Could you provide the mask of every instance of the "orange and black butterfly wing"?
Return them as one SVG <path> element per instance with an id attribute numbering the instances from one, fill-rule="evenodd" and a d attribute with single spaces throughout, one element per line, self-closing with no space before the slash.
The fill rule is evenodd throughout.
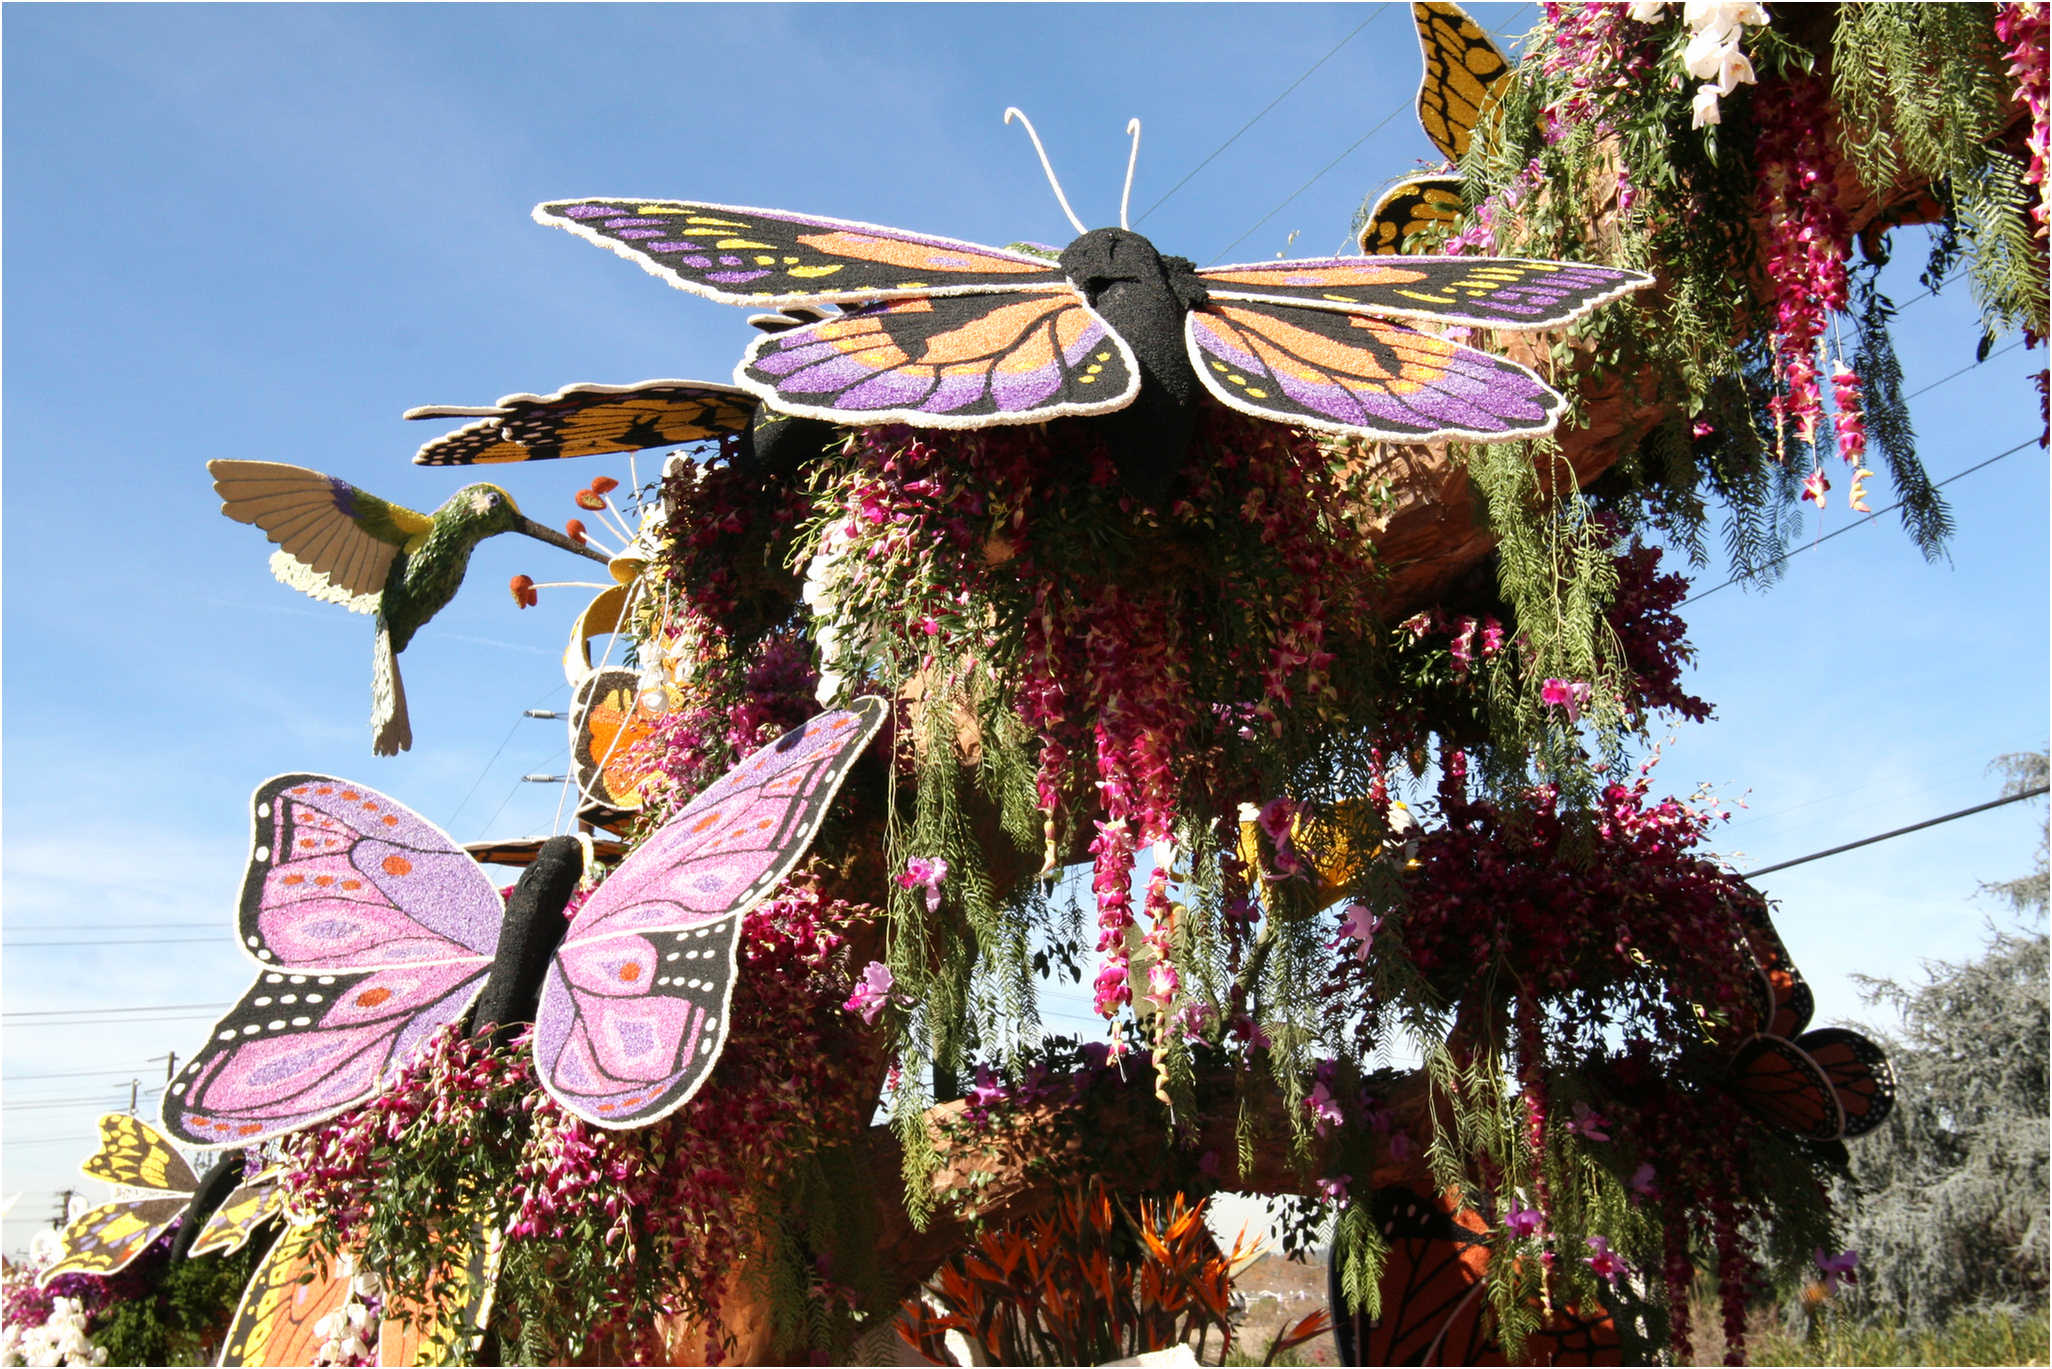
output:
<path id="1" fill-rule="evenodd" d="M 288 1227 L 267 1255 L 246 1287 L 217 1362 L 225 1366 L 287 1366 L 311 1364 L 325 1337 L 314 1329 L 316 1323 L 342 1305 L 349 1293 L 349 1279 L 339 1276 L 313 1248 L 314 1228 Z"/>
<path id="2" fill-rule="evenodd" d="M 1846 1116 L 1835 1091 L 1821 1066 L 1796 1043 L 1772 1035 L 1756 1035 L 1739 1048 L 1731 1066 L 1732 1088 L 1742 1103 L 1771 1125 L 1814 1141 L 1830 1141 L 1844 1134 Z"/>
<path id="3" fill-rule="evenodd" d="M 724 303 L 773 306 L 811 302 L 997 292 L 1067 284 L 1063 270 L 1046 259 L 1021 252 L 857 222 L 762 209 L 695 202 L 596 198 L 547 202 L 533 210 L 537 222 L 564 229 L 629 259 L 680 289 Z"/>
<path id="4" fill-rule="evenodd" d="M 1400 255 L 1425 249 L 1450 234 L 1466 211 L 1461 179 L 1449 176 L 1408 178 L 1389 187 L 1369 210 L 1357 239 L 1363 253 L 1369 255 Z M 1414 244 L 1412 238 L 1427 239 Z"/>
<path id="5" fill-rule="evenodd" d="M 1450 160 L 1459 160 L 1466 152 L 1483 114 L 1511 76 L 1510 64 L 1491 39 L 1458 5 L 1438 0 L 1427 0 L 1412 6 L 1426 66 L 1417 101 L 1421 125 L 1436 147 Z"/>
<path id="6" fill-rule="evenodd" d="M 1210 267 L 1196 273 L 1212 300 L 1252 301 L 1500 329 L 1534 329 L 1558 326 L 1652 282 L 1643 272 L 1592 264 L 1513 258 L 1425 256 L 1319 258 Z"/>
<path id="7" fill-rule="evenodd" d="M 493 1304 L 503 1243 L 496 1232 L 488 1238 L 475 1239 L 465 1247 L 463 1264 L 452 1269 L 444 1267 L 433 1284 L 438 1302 L 431 1308 L 388 1300 L 379 1329 L 378 1360 L 382 1366 L 409 1366 L 464 1362 L 463 1348 L 475 1348 L 487 1328 Z"/>
<path id="8" fill-rule="evenodd" d="M 1895 1093 L 1895 1078 L 1884 1051 L 1875 1043 L 1857 1032 L 1841 1028 L 1824 1028 L 1804 1034 L 1793 1043 L 1813 1060 L 1828 1081 L 1844 1116 L 1844 1137 L 1862 1136 L 1879 1126 L 1892 1109 Z"/>
<path id="9" fill-rule="evenodd" d="M 1380 440 L 1418 442 L 1452 438 L 1495 439 L 1542 434 L 1552 429 L 1561 396 L 1520 365 L 1400 324 L 1358 314 L 1330 314 L 1274 304 L 1214 299 L 1186 317 L 1186 340 L 1207 390 L 1229 407 L 1266 419 Z"/>
<path id="10" fill-rule="evenodd" d="M 582 799 L 620 810 L 638 810 L 642 805 L 640 786 L 650 775 L 647 758 L 636 755 L 637 745 L 651 735 L 656 719 L 638 705 L 639 681 L 636 672 L 624 668 L 595 671 L 577 686 L 571 711 L 573 772 Z"/>
<path id="11" fill-rule="evenodd" d="M 424 444 L 413 459 L 416 465 L 474 465 L 621 453 L 701 441 L 749 429 L 758 402 L 755 396 L 734 387 L 693 381 L 655 380 L 627 386 L 579 384 L 548 395 L 518 394 L 502 397 L 496 405 L 483 408 L 428 406 L 407 410 L 406 419 L 474 418 L 478 421 Z"/>
<path id="12" fill-rule="evenodd" d="M 1471 1362 L 1464 1358 L 1445 1359 L 1444 1355 L 1466 1356 L 1475 1349 L 1486 1298 L 1483 1276 L 1489 1254 L 1474 1213 L 1451 1214 L 1439 1203 L 1402 1185 L 1377 1189 L 1370 1204 L 1388 1250 L 1379 1284 L 1380 1315 L 1348 1307 L 1339 1292 L 1338 1264 L 1343 1252 L 1334 1249 L 1333 1314 L 1344 1361 L 1363 1364 L 1400 1365 Z"/>
<path id="13" fill-rule="evenodd" d="M 1795 965 L 1772 921 L 1768 903 L 1754 891 L 1749 890 L 1730 904 L 1741 923 L 1746 947 L 1755 961 L 1760 977 L 1755 996 L 1762 1004 L 1755 1022 L 1742 1024 L 1746 1029 L 1792 1040 L 1803 1032 L 1814 1014 L 1814 996 Z"/>
<path id="14" fill-rule="evenodd" d="M 1129 345 L 1069 286 L 990 296 L 901 299 L 853 308 L 846 313 L 759 338 L 749 347 L 736 376 L 783 412 L 822 420 L 868 424 L 901 421 L 924 427 L 969 428 L 1105 413 L 1126 407 L 1139 392 L 1139 369 Z"/>

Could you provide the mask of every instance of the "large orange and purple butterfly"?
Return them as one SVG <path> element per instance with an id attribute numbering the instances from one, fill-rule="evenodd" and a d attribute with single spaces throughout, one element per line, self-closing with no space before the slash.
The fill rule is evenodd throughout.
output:
<path id="1" fill-rule="evenodd" d="M 1746 947 L 1756 963 L 1752 994 L 1726 1039 L 1738 1041 L 1729 1068 L 1729 1084 L 1742 1103 L 1772 1125 L 1812 1141 L 1827 1142 L 1864 1135 L 1879 1126 L 1892 1108 L 1896 1083 L 1883 1050 L 1866 1036 L 1840 1027 L 1805 1031 L 1814 1010 L 1814 998 L 1772 925 L 1764 901 L 1752 896 L 1737 904 Z"/>
<path id="2" fill-rule="evenodd" d="M 1340 1269 L 1345 1254 L 1336 1244 L 1331 1257 L 1329 1291 L 1340 1363 L 1372 1365 L 1502 1365 L 1509 1362 L 1497 1328 L 1497 1315 L 1488 1297 L 1486 1275 L 1491 1253 L 1486 1225 L 1478 1213 L 1447 1200 L 1436 1201 L 1400 1184 L 1376 1189 L 1369 1203 L 1386 1245 L 1377 1316 L 1349 1306 L 1341 1291 Z M 1524 1341 L 1523 1362 L 1568 1365 L 1615 1365 L 1623 1362 L 1623 1348 L 1614 1317 L 1606 1308 L 1590 1314 L 1556 1304 Z"/>
<path id="3" fill-rule="evenodd" d="M 604 1127 L 644 1126 L 683 1105 L 706 1080 L 725 1043 L 742 916 L 774 888 L 806 852 L 841 784 L 889 712 L 885 700 L 869 697 L 811 720 L 750 755 L 691 800 L 600 884 L 565 930 L 560 917 L 582 867 L 571 838 L 556 838 L 569 860 L 541 852 L 508 902 L 457 843 L 424 818 L 377 791 L 321 775 L 291 774 L 266 781 L 253 798 L 252 849 L 237 928 L 260 974 L 164 1093 L 166 1130 L 198 1146 L 246 1144 L 321 1122 L 375 1094 L 433 1034 L 475 1010 L 477 1025 L 533 1020 L 538 1079 L 570 1111 Z"/>
<path id="4" fill-rule="evenodd" d="M 1643 273 L 1603 266 L 1503 258 L 1321 258 L 1199 268 L 1124 227 L 1085 230 L 1054 258 L 840 219 L 696 201 L 589 196 L 540 204 L 533 215 L 630 259 L 673 286 L 718 302 L 752 306 L 836 306 L 840 313 L 755 339 L 736 368 L 735 382 L 782 412 L 841 424 L 979 428 L 1072 416 L 1123 415 L 1121 446 L 1146 445 L 1127 474 L 1150 486 L 1186 457 L 1198 393 L 1259 418 L 1380 441 L 1501 440 L 1550 432 L 1561 397 L 1526 368 L 1411 324 L 1525 330 L 1554 327 L 1651 282 Z"/>

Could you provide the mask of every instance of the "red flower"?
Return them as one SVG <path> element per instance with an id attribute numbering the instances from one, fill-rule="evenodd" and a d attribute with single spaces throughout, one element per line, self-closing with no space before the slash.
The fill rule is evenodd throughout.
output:
<path id="1" fill-rule="evenodd" d="M 517 605 L 523 609 L 534 606 L 538 603 L 538 594 L 535 588 L 535 583 L 530 576 L 522 574 L 511 577 L 509 587 Z"/>
<path id="2" fill-rule="evenodd" d="M 572 518 L 565 523 L 565 533 L 574 541 L 581 545 L 587 542 L 587 532 L 582 520 Z"/>
<path id="3" fill-rule="evenodd" d="M 603 495 L 592 489 L 579 490 L 574 497 L 574 502 L 582 509 L 595 512 L 603 511 L 608 505 Z"/>
<path id="4" fill-rule="evenodd" d="M 593 479 L 589 487 L 594 494 L 604 496 L 618 487 L 619 483 L 616 479 L 606 476 L 598 476 Z"/>

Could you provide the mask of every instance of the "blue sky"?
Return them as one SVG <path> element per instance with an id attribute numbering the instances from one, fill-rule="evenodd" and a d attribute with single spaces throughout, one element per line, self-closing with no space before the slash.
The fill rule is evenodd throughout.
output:
<path id="1" fill-rule="evenodd" d="M 203 463 L 226 456 L 304 464 L 425 510 L 465 482 L 407 461 L 442 426 L 401 423 L 400 411 L 591 381 L 726 377 L 750 335 L 744 312 L 693 299 L 527 216 L 538 200 L 629 193 L 784 207 L 997 243 L 1071 236 L 1007 104 L 1033 115 L 1077 212 L 1093 225 L 1113 221 L 1126 160 L 1125 120 L 1143 118 L 1136 215 L 1344 40 L 1345 45 L 1138 226 L 1168 252 L 1243 260 L 1338 251 L 1359 200 L 1430 153 L 1409 109 L 1419 61 L 1405 6 L 11 6 L 5 12 L 5 526 L 4 1022 L 2 1192 L 27 1194 L 5 1227 L 14 1249 L 89 1148 L 92 1116 L 163 1075 L 146 1058 L 196 1046 L 211 1015 L 134 1011 L 135 1022 L 56 1025 L 20 1013 L 226 1002 L 249 978 L 227 929 L 248 845 L 247 796 L 269 774 L 318 769 L 373 783 L 469 840 L 547 830 L 556 794 L 517 777 L 563 768 L 562 725 L 518 717 L 566 697 L 557 659 L 577 595 L 518 612 L 503 587 L 510 574 L 581 579 L 584 563 L 520 538 L 483 544 L 464 593 L 404 653 L 416 748 L 388 762 L 368 750 L 369 624 L 275 584 L 260 533 L 220 518 Z M 1716 722 L 1684 730 L 1660 770 L 1669 787 L 1751 794 L 1723 840 L 1747 870 L 1992 797 L 1991 756 L 2044 744 L 2047 730 L 2047 461 L 2034 446 L 1948 488 L 1960 528 L 1949 563 L 1926 565 L 1890 517 L 1796 557 L 1771 593 L 1720 590 L 1688 609 Z M 1913 975 L 1921 958 L 1970 956 L 1991 908 L 1973 901 L 1975 883 L 2028 868 L 2043 810 L 2028 804 L 1767 878 L 1788 940 L 1830 1019 L 1862 1012 L 1846 974 Z M 1927 467 L 1941 479 L 2036 433 L 2030 361 L 2014 351 L 1913 401 Z M 1973 361 L 1972 309 L 1963 286 L 1907 307 L 1897 336 L 1912 390 Z M 625 464 L 583 461 L 497 469 L 526 512 L 560 525 L 574 489 Z M 1483 8 L 1498 29 L 1530 24 L 1532 6 Z M 1838 500 L 1814 525 L 1829 532 L 1850 518 Z"/>

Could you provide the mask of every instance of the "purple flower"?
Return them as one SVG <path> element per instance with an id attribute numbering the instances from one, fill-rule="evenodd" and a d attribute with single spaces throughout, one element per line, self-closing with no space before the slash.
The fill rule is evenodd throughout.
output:
<path id="1" fill-rule="evenodd" d="M 1857 1281 L 1855 1269 L 1858 1261 L 1857 1250 L 1847 1250 L 1835 1255 L 1827 1256 L 1822 1248 L 1818 1247 L 1814 1252 L 1815 1261 L 1823 1277 L 1823 1285 L 1827 1294 L 1835 1293 L 1840 1282 L 1853 1283 Z"/>
<path id="2" fill-rule="evenodd" d="M 1610 1138 L 1604 1128 L 1608 1126 L 1607 1119 L 1592 1110 L 1585 1101 L 1576 1100 L 1573 1109 L 1573 1117 L 1566 1125 L 1568 1130 L 1590 1141 L 1607 1142 Z"/>
<path id="3" fill-rule="evenodd" d="M 1597 1276 L 1607 1280 L 1612 1279 L 1628 1271 L 1626 1263 L 1612 1251 L 1606 1238 L 1600 1235 L 1587 1237 L 1587 1244 L 1593 1253 L 1585 1261 Z"/>
<path id="4" fill-rule="evenodd" d="M 1535 1235 L 1541 1230 L 1544 1220 L 1543 1213 L 1537 1209 L 1518 1207 L 1514 1207 L 1505 1216 L 1504 1225 L 1507 1232 L 1518 1239 Z"/>
<path id="5" fill-rule="evenodd" d="M 1338 1202 L 1345 1201 L 1348 1195 L 1348 1189 L 1351 1178 L 1351 1174 L 1342 1174 L 1332 1178 L 1321 1178 L 1316 1181 L 1316 1186 L 1321 1197 L 1329 1201 Z"/>
<path id="6" fill-rule="evenodd" d="M 1649 1163 L 1641 1163 L 1628 1181 L 1628 1185 L 1634 1194 L 1643 1197 L 1652 1196 L 1657 1188 L 1655 1168 Z"/>
<path id="7" fill-rule="evenodd" d="M 1288 797 L 1278 797 L 1265 805 L 1259 810 L 1258 823 L 1261 829 L 1270 839 L 1274 852 L 1274 875 L 1285 878 L 1298 874 L 1302 867 L 1291 846 L 1291 842 L 1298 806 Z"/>
<path id="8" fill-rule="evenodd" d="M 1339 1103 L 1331 1094 L 1325 1083 L 1319 1082 L 1305 1101 L 1305 1105 L 1314 1117 L 1314 1131 L 1319 1135 L 1325 1135 L 1330 1127 L 1344 1124 L 1344 1113 Z"/>
<path id="9" fill-rule="evenodd" d="M 891 1000 L 894 978 L 889 968 L 881 962 L 872 961 L 865 968 L 862 980 L 858 982 L 850 996 L 842 1006 L 843 1010 L 859 1013 L 866 1024 L 873 1025 L 881 1009 Z"/>
<path id="10" fill-rule="evenodd" d="M 1344 910 L 1341 923 L 1342 939 L 1334 944 L 1336 949 L 1350 939 L 1356 943 L 1355 958 L 1365 962 L 1370 953 L 1374 936 L 1383 922 L 1365 904 L 1351 903 Z"/>
<path id="11" fill-rule="evenodd" d="M 929 913 L 937 910 L 941 900 L 939 886 L 949 873 L 948 862 L 942 857 L 927 858 L 915 856 L 907 858 L 907 869 L 896 878 L 901 888 L 924 887 L 926 905 Z"/>

